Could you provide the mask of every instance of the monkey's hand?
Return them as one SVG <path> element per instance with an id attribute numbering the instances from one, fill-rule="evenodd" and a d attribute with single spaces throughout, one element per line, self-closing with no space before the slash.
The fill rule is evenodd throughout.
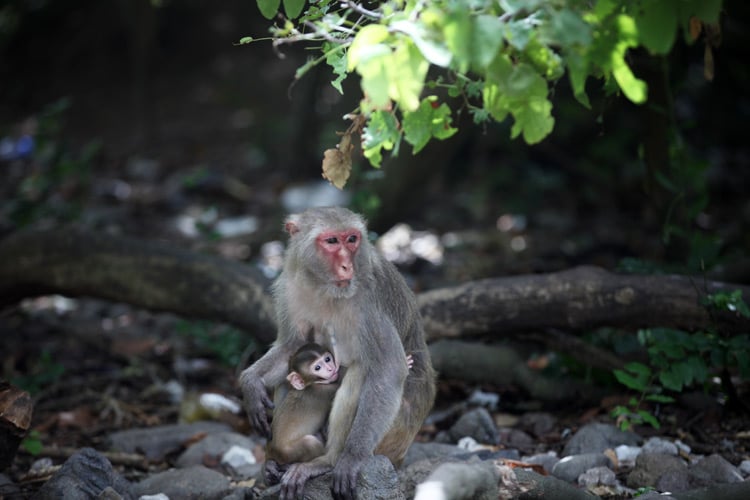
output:
<path id="1" fill-rule="evenodd" d="M 280 464 L 273 460 L 266 460 L 263 469 L 263 475 L 267 486 L 271 486 L 277 484 L 281 481 L 282 477 L 288 466 L 283 464 Z"/>
<path id="2" fill-rule="evenodd" d="M 243 372 L 240 382 L 242 388 L 244 405 L 251 425 L 254 429 L 264 437 L 270 439 L 271 435 L 271 429 L 268 418 L 267 410 L 272 410 L 274 406 L 263 383 L 259 379 L 246 376 Z"/>
<path id="3" fill-rule="evenodd" d="M 290 466 L 282 478 L 281 483 L 281 491 L 280 500 L 294 500 L 303 498 L 304 487 L 306 482 L 310 479 L 324 474 L 330 470 L 330 466 L 322 463 L 313 461 L 305 463 L 295 463 Z"/>
<path id="4" fill-rule="evenodd" d="M 359 472 L 364 463 L 364 459 L 347 456 L 342 455 L 339 459 L 333 470 L 333 479 L 332 492 L 334 497 L 338 500 L 353 500 L 356 495 L 356 488 Z"/>

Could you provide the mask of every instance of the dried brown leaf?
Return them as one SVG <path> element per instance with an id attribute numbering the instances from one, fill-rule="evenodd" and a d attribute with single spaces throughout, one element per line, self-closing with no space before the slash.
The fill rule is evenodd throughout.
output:
<path id="1" fill-rule="evenodd" d="M 339 189 L 343 189 L 350 175 L 352 163 L 351 154 L 351 148 L 344 152 L 336 148 L 331 148 L 324 151 L 324 158 L 322 163 L 323 177 L 328 180 Z"/>

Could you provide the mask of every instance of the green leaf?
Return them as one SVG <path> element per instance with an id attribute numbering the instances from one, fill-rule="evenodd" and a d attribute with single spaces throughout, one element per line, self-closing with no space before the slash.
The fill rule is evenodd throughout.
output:
<path id="1" fill-rule="evenodd" d="M 647 98 L 647 87 L 646 83 L 635 77 L 625 60 L 625 56 L 628 48 L 638 46 L 637 29 L 632 18 L 626 15 L 620 15 L 616 18 L 619 31 L 619 40 L 611 53 L 611 61 L 610 59 L 612 73 L 618 85 L 628 99 L 637 104 L 645 102 Z"/>
<path id="2" fill-rule="evenodd" d="M 656 417 L 649 412 L 645 410 L 638 410 L 637 414 L 644 422 L 650 424 L 653 428 L 658 429 L 661 427 Z"/>
<path id="3" fill-rule="evenodd" d="M 487 69 L 486 78 L 483 94 L 484 106 L 496 120 L 501 121 L 507 116 L 508 112 L 512 113 L 515 121 L 511 131 L 511 137 L 516 137 L 522 133 L 526 142 L 532 144 L 538 142 L 548 135 L 554 125 L 554 119 L 551 115 L 552 104 L 547 100 L 548 87 L 546 82 L 529 64 L 519 63 L 514 66 L 506 55 L 500 54 Z"/>
<path id="4" fill-rule="evenodd" d="M 322 47 L 326 54 L 326 63 L 331 67 L 333 72 L 338 77 L 331 81 L 332 86 L 341 94 L 343 95 L 343 90 L 341 84 L 348 74 L 347 71 L 347 57 L 343 45 L 335 45 L 328 42 Z"/>
<path id="5" fill-rule="evenodd" d="M 422 100 L 417 110 L 413 112 L 405 112 L 403 121 L 404 139 L 413 146 L 413 154 L 417 154 L 429 141 L 433 137 L 440 139 L 445 139 L 451 136 L 457 132 L 456 128 L 451 127 L 451 109 L 444 103 L 438 105 L 436 96 L 430 96 Z"/>
<path id="6" fill-rule="evenodd" d="M 646 400 L 654 402 L 667 404 L 675 402 L 675 400 L 673 397 L 660 394 L 650 394 L 645 397 Z"/>
<path id="7" fill-rule="evenodd" d="M 503 40 L 503 24 L 497 16 L 481 15 L 473 18 L 471 36 L 471 47 L 470 45 L 472 67 L 483 69 L 487 67 L 493 60 L 502 46 Z"/>
<path id="8" fill-rule="evenodd" d="M 384 44 L 371 45 L 363 49 L 359 63 L 356 68 L 361 77 L 361 87 L 372 108 L 376 109 L 380 109 L 388 107 L 390 101 L 389 96 L 389 88 L 390 84 L 389 73 L 389 65 L 392 59 L 392 53 L 390 48 Z"/>
<path id="9" fill-rule="evenodd" d="M 660 372 L 658 377 L 660 382 L 665 388 L 678 392 L 682 391 L 684 382 L 684 378 L 681 367 L 673 364 L 669 369 Z"/>
<path id="10" fill-rule="evenodd" d="M 420 23 L 407 20 L 399 20 L 391 23 L 391 30 L 403 33 L 409 37 L 414 43 L 427 61 L 441 67 L 448 67 L 453 57 L 451 52 L 442 42 L 435 39 L 436 37 L 424 26 Z"/>
<path id="11" fill-rule="evenodd" d="M 590 102 L 585 90 L 585 85 L 589 71 L 589 67 L 588 60 L 575 50 L 571 50 L 565 53 L 569 74 L 569 78 L 574 96 L 585 108 L 591 109 Z"/>
<path id="12" fill-rule="evenodd" d="M 415 111 L 419 106 L 419 98 L 422 90 L 429 65 L 415 45 L 410 39 L 402 38 L 396 48 L 387 67 L 387 71 L 389 82 L 388 95 L 407 111 Z"/>
<path id="13" fill-rule="evenodd" d="M 526 144 L 536 144 L 545 138 L 554 129 L 554 119 L 551 115 L 552 103 L 545 98 L 530 98 L 526 105 L 513 113 L 515 121 L 511 131 L 511 137 L 514 138 L 522 133 Z"/>
<path id="14" fill-rule="evenodd" d="M 305 0 L 283 0 L 284 9 L 286 14 L 289 19 L 294 19 L 298 17 L 301 13 L 305 4 Z"/>
<path id="15" fill-rule="evenodd" d="M 645 391 L 651 374 L 651 369 L 647 366 L 643 364 L 634 362 L 625 365 L 623 370 L 615 369 L 613 373 L 619 382 L 628 387 L 639 392 Z"/>
<path id="16" fill-rule="evenodd" d="M 272 19 L 276 14 L 280 6 L 281 0 L 257 0 L 257 4 L 260 11 L 263 16 L 268 19 Z"/>
<path id="17" fill-rule="evenodd" d="M 382 160 L 382 150 L 393 150 L 397 145 L 400 140 L 400 134 L 395 116 L 390 112 L 379 110 L 371 114 L 367 124 L 363 131 L 362 140 L 363 155 L 367 158 L 373 166 L 379 167 Z"/>
<path id="18" fill-rule="evenodd" d="M 663 55 L 669 53 L 674 43 L 678 23 L 677 16 L 678 5 L 683 0 L 642 0 L 636 10 L 634 18 L 640 41 L 651 53 Z"/>
<path id="19" fill-rule="evenodd" d="M 484 107 L 494 119 L 500 122 L 505 119 L 509 111 L 509 100 L 506 94 L 505 88 L 507 79 L 513 70 L 512 64 L 506 55 L 498 55 L 487 69 L 486 79 L 482 94 Z"/>
<path id="20" fill-rule="evenodd" d="M 356 35 L 349 48 L 347 53 L 348 65 L 347 70 L 351 72 L 358 66 L 363 59 L 367 59 L 373 56 L 373 46 L 380 47 L 381 43 L 388 39 L 389 35 L 387 27 L 377 24 L 370 24 L 362 28 Z M 377 48 L 378 51 L 383 49 Z"/>
<path id="21" fill-rule="evenodd" d="M 525 20 L 518 21 L 512 21 L 507 23 L 504 29 L 504 36 L 509 44 L 520 51 L 523 51 L 531 38 L 533 31 L 533 26 Z"/>
<path id="22" fill-rule="evenodd" d="M 456 8 L 447 14 L 445 20 L 443 27 L 443 35 L 447 46 L 453 55 L 452 64 L 461 73 L 466 73 L 468 70 L 472 61 L 471 40 L 472 23 L 469 14 L 469 10 L 465 8 Z"/>
<path id="23" fill-rule="evenodd" d="M 549 30 L 545 30 L 546 37 L 542 37 L 545 44 L 553 44 L 568 47 L 575 45 L 587 46 L 591 44 L 592 38 L 591 26 L 584 21 L 578 14 L 567 8 L 564 8 L 550 17 Z"/>

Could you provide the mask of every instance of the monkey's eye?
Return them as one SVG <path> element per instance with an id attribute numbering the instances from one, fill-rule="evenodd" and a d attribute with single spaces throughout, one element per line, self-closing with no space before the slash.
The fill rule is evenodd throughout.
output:
<path id="1" fill-rule="evenodd" d="M 348 243 L 355 243 L 357 240 L 357 236 L 355 235 L 350 235 L 347 240 Z"/>
<path id="2" fill-rule="evenodd" d="M 336 237 L 330 237 L 325 240 L 327 244 L 334 244 L 338 243 L 338 238 Z"/>
<path id="3" fill-rule="evenodd" d="M 319 365 L 315 365 L 313 368 L 314 371 L 320 371 L 322 367 L 318 364 Z"/>
<path id="4" fill-rule="evenodd" d="M 330 356 L 326 356 L 324 359 L 324 360 L 326 363 L 330 363 L 332 360 Z"/>

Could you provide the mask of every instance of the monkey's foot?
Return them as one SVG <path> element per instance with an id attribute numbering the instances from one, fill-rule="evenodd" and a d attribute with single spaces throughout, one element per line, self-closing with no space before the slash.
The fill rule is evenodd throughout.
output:
<path id="1" fill-rule="evenodd" d="M 324 464 L 317 464 L 309 462 L 303 463 L 292 464 L 283 475 L 281 482 L 282 488 L 280 500 L 293 500 L 303 498 L 304 486 L 309 479 L 322 475 L 331 470 L 331 466 Z"/>

